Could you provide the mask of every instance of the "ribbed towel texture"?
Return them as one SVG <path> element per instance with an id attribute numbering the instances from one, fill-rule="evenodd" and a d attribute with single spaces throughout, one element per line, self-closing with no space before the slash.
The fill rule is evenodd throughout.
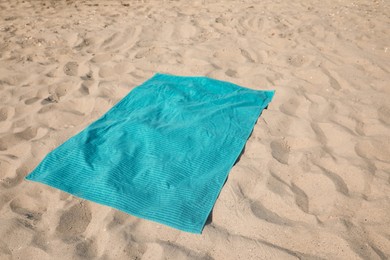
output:
<path id="1" fill-rule="evenodd" d="M 274 95 L 274 91 L 261 91 L 244 88 L 237 85 L 204 77 L 188 77 L 157 74 L 134 89 L 103 116 L 82 131 L 48 154 L 32 173 L 25 179 L 46 184 L 82 198 L 112 207 L 135 216 L 158 222 L 187 232 L 200 233 L 230 171 L 241 152 L 261 112 L 268 104 Z"/>

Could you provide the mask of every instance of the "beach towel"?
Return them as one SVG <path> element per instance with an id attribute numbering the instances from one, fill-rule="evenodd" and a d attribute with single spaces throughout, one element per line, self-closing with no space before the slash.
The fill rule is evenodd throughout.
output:
<path id="1" fill-rule="evenodd" d="M 38 182 L 57 188 L 78 197 L 111 207 L 138 217 L 150 220 L 192 233 L 201 233 L 219 194 L 230 171 L 243 149 L 260 114 L 272 99 L 274 92 L 249 89 L 234 84 L 205 77 L 189 77 L 158 74 L 135 88 L 104 115 L 47 155 L 39 165 L 25 179 Z"/>

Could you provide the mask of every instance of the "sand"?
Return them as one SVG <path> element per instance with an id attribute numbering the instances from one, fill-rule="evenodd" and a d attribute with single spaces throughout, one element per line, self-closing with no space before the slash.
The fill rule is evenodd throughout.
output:
<path id="1" fill-rule="evenodd" d="M 389 259 L 390 255 L 390 4 L 387 0 L 325 1 L 304 0 L 254 1 L 198 1 L 78 1 L 0 0 L 0 259 Z M 189 234 L 72 196 L 41 184 L 25 181 L 24 177 L 53 149 L 97 119 L 136 86 L 157 72 L 185 75 L 200 75 L 228 81 L 255 89 L 276 89 L 274 100 L 258 121 L 239 162 L 234 166 L 213 210 L 212 221 L 206 225 L 202 235 Z"/>

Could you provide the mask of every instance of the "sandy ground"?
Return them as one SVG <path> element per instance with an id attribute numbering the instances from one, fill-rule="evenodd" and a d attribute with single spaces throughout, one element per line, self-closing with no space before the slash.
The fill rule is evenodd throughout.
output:
<path id="1" fill-rule="evenodd" d="M 78 1 L 0 0 L 0 259 L 298 259 L 389 259 L 390 253 L 390 1 L 337 0 L 191 1 Z M 202 235 L 193 235 L 122 213 L 113 209 L 80 199 L 44 185 L 25 181 L 24 177 L 41 161 L 46 154 L 98 118 L 136 86 L 157 72 L 185 75 L 203 75 L 257 89 L 276 89 L 276 95 L 268 110 L 264 111 L 256 126 L 240 161 L 234 166 L 214 208 L 211 223 L 206 226 Z"/>

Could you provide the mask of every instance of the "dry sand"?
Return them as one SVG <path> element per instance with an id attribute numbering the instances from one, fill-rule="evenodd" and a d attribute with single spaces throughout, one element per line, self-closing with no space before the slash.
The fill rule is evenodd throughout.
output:
<path id="1" fill-rule="evenodd" d="M 390 259 L 390 1 L 348 0 L 210 1 L 78 1 L 0 0 L 0 259 L 308 259 Z M 77 198 L 55 189 L 23 179 L 43 158 L 46 154 L 98 118 L 136 86 L 157 72 L 185 75 L 203 75 L 257 89 L 276 89 L 277 93 L 268 110 L 264 111 L 249 140 L 244 154 L 232 170 L 213 211 L 212 222 L 206 226 L 202 235 L 189 234 L 152 222 L 134 217 L 110 208 Z"/>

